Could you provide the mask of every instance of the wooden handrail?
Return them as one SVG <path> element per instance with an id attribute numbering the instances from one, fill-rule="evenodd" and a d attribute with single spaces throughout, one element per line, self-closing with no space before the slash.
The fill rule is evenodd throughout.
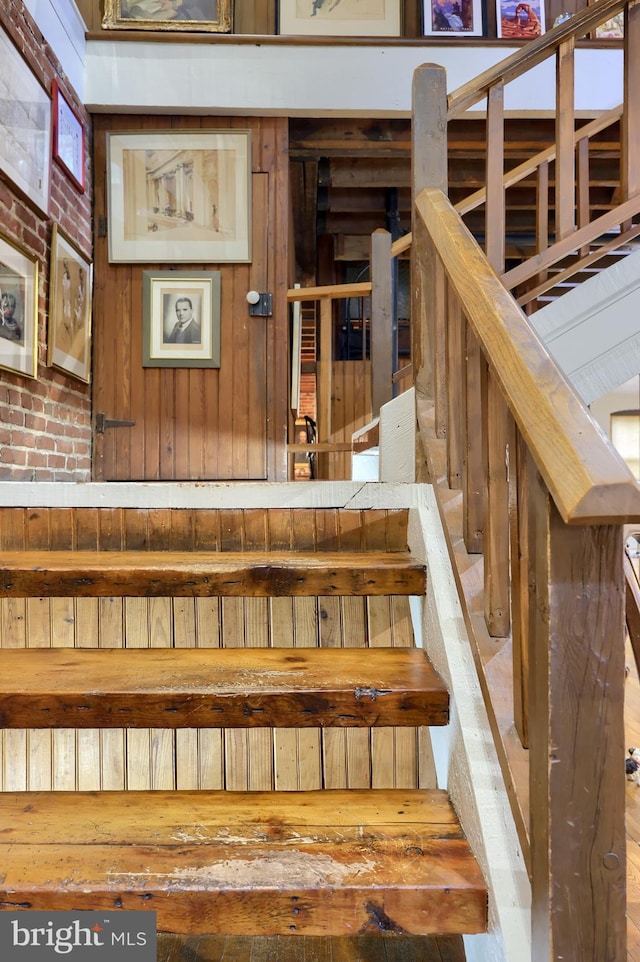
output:
<path id="1" fill-rule="evenodd" d="M 498 83 L 508 83 L 527 72 L 554 54 L 561 43 L 568 39 L 581 37 L 593 30 L 605 20 L 610 18 L 625 7 L 627 0 L 598 0 L 597 3 L 586 7 L 567 21 L 528 42 L 526 46 L 522 48 L 455 90 L 447 98 L 449 120 L 459 116 L 487 96 L 490 89 Z"/>
<path id="2" fill-rule="evenodd" d="M 287 300 L 288 302 L 357 297 L 361 297 L 369 295 L 372 289 L 372 282 L 360 282 L 348 284 L 331 285 L 303 288 L 295 288 L 287 290 Z"/>
<path id="3" fill-rule="evenodd" d="M 584 406 L 523 316 L 522 312 L 489 265 L 486 258 L 444 194 L 437 189 L 425 189 L 416 197 L 417 212 L 438 250 L 448 277 L 522 435 L 565 523 L 602 524 L 640 521 L 640 490 L 620 456 L 605 442 L 600 428 Z"/>

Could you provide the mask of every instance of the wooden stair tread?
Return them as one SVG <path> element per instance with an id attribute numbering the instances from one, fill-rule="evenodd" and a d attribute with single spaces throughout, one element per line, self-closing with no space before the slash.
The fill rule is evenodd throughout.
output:
<path id="1" fill-rule="evenodd" d="M 26 728 L 169 727 L 228 727 L 407 726 L 448 724 L 448 693 L 422 649 L 381 647 L 368 649 L 293 648 L 148 648 L 144 649 L 46 648 L 0 650 L 0 727 Z"/>
<path id="2" fill-rule="evenodd" d="M 375 790 L 291 792 L 160 791 L 150 792 L 34 792 L 0 793 L 0 901 L 4 906 L 37 909 L 155 909 L 160 931 L 267 935 L 271 934 L 342 935 L 381 931 L 412 934 L 457 934 L 487 931 L 487 889 L 445 791 L 436 790 Z"/>
<path id="3" fill-rule="evenodd" d="M 241 596 L 408 595 L 424 594 L 426 569 L 406 552 L 366 551 L 270 552 L 104 551 L 3 551 L 0 555 L 0 597 L 187 596 Z"/>

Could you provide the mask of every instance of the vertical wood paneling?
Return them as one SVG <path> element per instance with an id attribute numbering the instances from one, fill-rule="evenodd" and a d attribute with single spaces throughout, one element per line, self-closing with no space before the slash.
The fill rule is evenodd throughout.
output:
<path id="1" fill-rule="evenodd" d="M 3 732 L 0 741 L 0 788 L 112 789 L 183 788 L 317 789 L 324 786 L 367 787 L 373 782 L 412 788 L 421 777 L 422 756 L 430 760 L 430 746 L 419 752 L 417 731 L 316 730 L 253 729 L 248 731 L 107 729 L 103 731 Z M 30 599 L 24 604 L 1 600 L 0 645 L 64 645 L 114 647 L 227 646 L 332 647 L 414 643 L 406 599 L 346 598 L 277 598 L 267 599 L 171 598 Z M 339 511 L 332 509 L 201 511 L 185 509 L 56 509 L 40 510 L 8 509 L 0 512 L 0 547 L 51 547 L 156 550 L 271 550 L 297 548 L 301 550 L 396 550 L 406 548 L 407 511 Z"/>
<path id="2" fill-rule="evenodd" d="M 286 300 L 287 124 L 284 118 L 267 119 L 192 117 L 170 118 L 100 115 L 95 126 L 95 159 L 97 166 L 96 220 L 99 225 L 107 218 L 106 175 L 106 144 L 108 131 L 157 129 L 251 129 L 252 264 L 171 264 L 177 270 L 208 269 L 221 271 L 221 364 L 219 369 L 142 368 L 143 307 L 142 303 L 143 271 L 167 268 L 167 264 L 108 264 L 108 239 L 99 231 L 95 241 L 95 264 L 100 276 L 95 292 L 94 319 L 96 354 L 93 389 L 95 410 L 110 419 L 135 420 L 135 426 L 110 428 L 96 438 L 95 478 L 107 480 L 202 479 L 239 480 L 284 478 L 286 472 L 285 437 L 287 394 L 287 352 L 282 350 L 289 329 Z M 249 317 L 246 293 L 251 288 L 274 293 L 273 317 Z M 273 446 L 268 455 L 267 438 Z"/>

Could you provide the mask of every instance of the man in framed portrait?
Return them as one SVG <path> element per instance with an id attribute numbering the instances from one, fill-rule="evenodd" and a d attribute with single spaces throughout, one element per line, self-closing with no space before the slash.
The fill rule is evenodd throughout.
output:
<path id="1" fill-rule="evenodd" d="M 201 325 L 199 320 L 195 317 L 192 299 L 184 295 L 177 298 L 175 305 L 175 312 L 177 320 L 169 334 L 165 339 L 165 343 L 188 344 L 197 344 L 201 343 Z"/>
<path id="2" fill-rule="evenodd" d="M 23 337 L 22 324 L 17 314 L 17 300 L 15 295 L 10 291 L 3 291 L 0 297 L 0 336 L 6 339 L 14 341 L 21 342 Z"/>

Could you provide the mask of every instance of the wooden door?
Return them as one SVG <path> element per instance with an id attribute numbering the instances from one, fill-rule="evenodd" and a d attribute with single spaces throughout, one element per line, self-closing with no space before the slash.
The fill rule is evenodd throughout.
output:
<path id="1" fill-rule="evenodd" d="M 97 116 L 95 126 L 96 212 L 93 387 L 94 480 L 281 480 L 286 478 L 287 359 L 286 166 L 286 121 L 239 118 L 177 118 L 172 122 L 157 117 Z M 251 186 L 252 248 L 250 264 L 110 264 L 108 258 L 107 180 L 106 133 L 110 130 L 160 130 L 170 125 L 174 128 L 251 128 L 252 162 Z M 219 368 L 193 368 L 143 367 L 143 274 L 144 270 L 219 270 L 221 274 L 221 344 Z M 273 293 L 273 315 L 251 316 L 246 298 L 248 290 Z"/>

